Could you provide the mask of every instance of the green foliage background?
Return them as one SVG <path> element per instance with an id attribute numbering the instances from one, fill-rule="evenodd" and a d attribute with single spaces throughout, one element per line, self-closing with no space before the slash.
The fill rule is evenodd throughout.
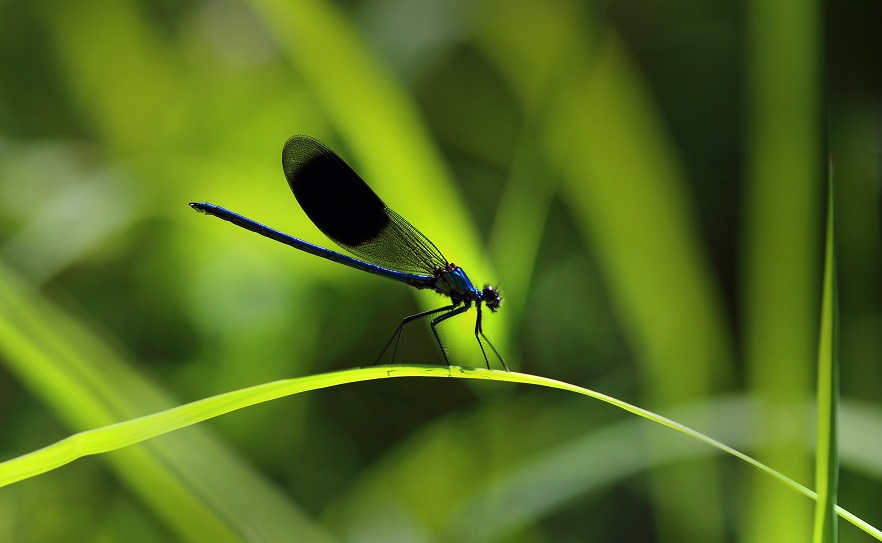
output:
<path id="1" fill-rule="evenodd" d="M 439 298 L 313 258 L 192 212 L 186 202 L 208 200 L 318 244 L 326 243 L 290 197 L 278 163 L 282 144 L 293 133 L 311 134 L 340 152 L 388 203 L 422 230 L 477 282 L 499 284 L 506 305 L 484 325 L 508 360 L 520 370 L 575 383 L 651 408 L 750 453 L 812 488 L 814 382 L 820 313 L 826 158 L 834 156 L 839 205 L 842 393 L 840 505 L 880 527 L 882 334 L 878 33 L 879 7 L 853 0 L 825 7 L 812 2 L 689 3 L 372 0 L 148 2 L 74 1 L 0 4 L 0 461 L 27 453 L 68 435 L 252 384 L 370 364 L 402 316 L 437 305 Z M 0 541 L 296 540 L 315 541 L 808 541 L 813 503 L 733 460 L 611 408 L 549 391 L 436 379 L 394 379 L 330 389 L 271 402 L 0 489 Z M 481 364 L 468 317 L 444 330 L 454 360 L 465 367 Z M 440 356 L 424 328 L 413 327 L 400 354 L 402 363 L 440 363 Z M 842 541 L 863 541 L 869 537 L 843 524 Z"/>

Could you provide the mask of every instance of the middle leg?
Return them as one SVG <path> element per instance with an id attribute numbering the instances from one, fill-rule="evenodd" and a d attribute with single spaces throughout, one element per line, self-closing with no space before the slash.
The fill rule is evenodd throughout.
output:
<path id="1" fill-rule="evenodd" d="M 445 320 L 462 313 L 468 310 L 470 306 L 469 305 L 465 305 L 456 309 L 454 309 L 436 318 L 431 321 L 430 326 L 435 337 L 438 343 L 448 367 L 450 366 L 450 361 L 436 328 L 437 324 Z"/>

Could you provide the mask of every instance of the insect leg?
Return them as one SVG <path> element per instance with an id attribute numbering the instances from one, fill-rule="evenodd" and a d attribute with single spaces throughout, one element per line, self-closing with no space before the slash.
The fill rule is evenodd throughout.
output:
<path id="1" fill-rule="evenodd" d="M 469 305 L 465 305 L 461 307 L 444 314 L 432 320 L 430 324 L 432 331 L 440 347 L 445 360 L 450 367 L 450 362 L 447 354 L 436 328 L 437 324 L 445 320 L 469 310 Z M 452 309 L 453 305 L 449 308 L 444 309 Z"/>
<path id="2" fill-rule="evenodd" d="M 394 362 L 403 332 L 406 325 L 415 320 L 441 312 L 450 310 L 454 308 L 454 304 L 440 308 L 423 312 L 404 318 L 383 349 L 375 361 L 374 366 L 378 363 L 391 344 L 393 339 L 396 339 L 395 346 L 393 352 L 391 364 L 394 364 Z"/>
<path id="3" fill-rule="evenodd" d="M 490 369 L 489 361 L 480 338 L 483 337 L 501 363 L 506 372 L 509 370 L 504 360 L 490 341 L 483 332 L 482 325 L 482 316 L 480 304 L 476 304 L 477 310 L 477 316 L 475 330 L 475 336 L 481 349 L 483 355 L 488 369 Z"/>

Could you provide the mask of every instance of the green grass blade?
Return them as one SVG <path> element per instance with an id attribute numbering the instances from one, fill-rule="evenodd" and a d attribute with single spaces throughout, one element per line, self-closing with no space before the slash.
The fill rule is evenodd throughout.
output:
<path id="1" fill-rule="evenodd" d="M 788 472 L 792 478 L 808 483 L 812 478 L 811 459 L 800 446 L 810 429 L 791 424 L 812 392 L 817 345 L 817 320 L 820 283 L 818 246 L 821 231 L 819 217 L 821 151 L 820 147 L 819 44 L 819 1 L 773 2 L 754 0 L 747 3 L 747 103 L 745 195 L 743 207 L 744 225 L 744 350 L 751 388 L 763 398 L 768 414 L 759 430 L 777 438 L 756 454 L 766 462 Z M 765 478 L 756 477 L 752 482 L 744 532 L 746 542 L 805 541 L 810 540 L 811 510 Z"/>
<path id="2" fill-rule="evenodd" d="M 544 143 L 547 122 L 546 115 L 557 101 L 562 75 L 573 69 L 567 58 L 573 28 L 568 10 L 521 2 L 504 6 L 495 2 L 486 2 L 478 6 L 477 45 L 508 78 L 508 86 L 517 96 L 525 118 L 511 164 L 508 179 L 497 210 L 489 245 L 498 269 L 505 273 L 504 288 L 509 298 L 505 304 L 517 320 L 524 308 L 553 199 L 557 193 L 560 168 L 549 162 Z M 541 19 L 542 25 L 532 24 Z"/>
<path id="3" fill-rule="evenodd" d="M 838 539 L 837 519 L 835 513 L 838 485 L 839 460 L 838 447 L 839 373 L 838 351 L 839 347 L 839 315 L 835 223 L 835 194 L 831 160 L 828 184 L 828 201 L 824 277 L 818 363 L 817 403 L 816 489 L 818 496 L 815 508 L 814 543 L 835 543 Z"/>
<path id="4" fill-rule="evenodd" d="M 744 461 L 793 490 L 815 500 L 817 495 L 805 487 L 746 455 L 708 436 L 670 419 L 604 394 L 557 380 L 520 373 L 494 370 L 430 366 L 401 366 L 359 368 L 277 381 L 229 392 L 121 423 L 77 434 L 44 448 L 0 464 L 0 487 L 49 471 L 86 455 L 102 453 L 128 446 L 238 409 L 302 392 L 375 379 L 403 377 L 437 377 L 475 379 L 535 385 L 572 392 L 599 400 L 699 440 Z M 882 542 L 882 532 L 838 506 L 837 513 Z"/>
<path id="5" fill-rule="evenodd" d="M 537 172 L 546 171 L 542 169 L 543 158 L 535 123 L 531 123 L 522 135 L 500 203 L 491 234 L 489 248 L 499 269 L 504 271 L 503 283 L 506 312 L 512 319 L 519 320 L 524 310 L 548 215 L 556 189 L 556 181 L 544 179 L 537 182 Z M 510 242 L 517 238 L 517 243 Z"/>

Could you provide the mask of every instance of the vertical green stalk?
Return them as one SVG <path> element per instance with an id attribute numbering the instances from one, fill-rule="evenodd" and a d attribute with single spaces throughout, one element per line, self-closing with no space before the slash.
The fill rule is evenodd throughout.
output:
<path id="1" fill-rule="evenodd" d="M 838 441 L 837 437 L 839 397 L 839 333 L 838 326 L 839 318 L 835 231 L 835 196 L 832 162 L 829 169 L 828 194 L 828 208 L 825 255 L 825 264 L 818 363 L 817 404 L 816 489 L 817 496 L 815 508 L 814 543 L 832 543 L 838 540 L 838 520 L 835 509 L 838 484 Z"/>
<path id="2" fill-rule="evenodd" d="M 810 394 L 816 348 L 818 273 L 817 212 L 820 186 L 818 1 L 810 0 L 752 1 L 748 5 L 748 95 L 746 232 L 745 345 L 750 384 L 761 401 L 766 414 L 763 427 L 757 429 L 765 444 L 757 453 L 761 460 L 803 484 L 811 478 L 810 460 L 803 450 L 805 427 L 801 406 Z M 755 478 L 751 490 L 746 541 L 809 541 L 810 508 L 777 485 Z"/>

